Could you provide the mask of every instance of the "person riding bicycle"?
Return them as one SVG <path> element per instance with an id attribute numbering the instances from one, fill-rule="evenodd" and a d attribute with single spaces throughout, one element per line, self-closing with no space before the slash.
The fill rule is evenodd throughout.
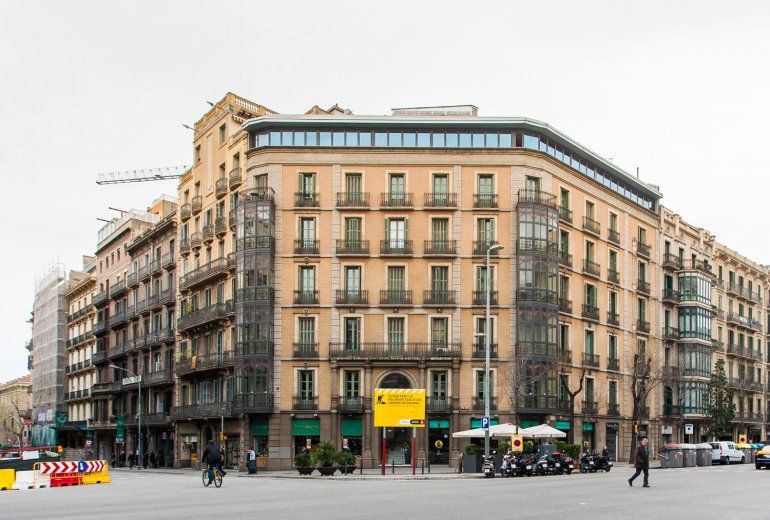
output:
<path id="1" fill-rule="evenodd" d="M 214 469 L 215 467 L 223 478 L 226 474 L 222 466 L 222 454 L 219 448 L 213 440 L 210 440 L 202 455 L 202 460 L 208 464 L 209 471 L 208 476 L 210 485 L 214 478 Z"/>

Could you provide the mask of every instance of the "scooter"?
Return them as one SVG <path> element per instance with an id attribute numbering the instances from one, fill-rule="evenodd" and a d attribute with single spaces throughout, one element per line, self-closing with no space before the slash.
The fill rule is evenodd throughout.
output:
<path id="1" fill-rule="evenodd" d="M 503 457 L 500 469 L 500 473 L 502 477 L 506 478 L 510 477 L 515 476 L 516 470 L 516 463 L 515 458 L 510 452 L 503 456 Z"/>
<path id="2" fill-rule="evenodd" d="M 530 477 L 535 475 L 536 469 L 536 463 L 532 456 L 525 456 L 521 455 L 517 460 L 517 475 Z"/>
<path id="3" fill-rule="evenodd" d="M 552 474 L 552 470 L 549 464 L 549 458 L 545 455 L 537 460 L 536 467 L 536 473 L 539 475 L 547 475 Z"/>
<path id="4" fill-rule="evenodd" d="M 552 474 L 560 475 L 564 472 L 564 468 L 561 461 L 561 454 L 558 450 L 548 457 L 548 461 L 549 469 Z"/>
<path id="5" fill-rule="evenodd" d="M 560 457 L 563 470 L 569 476 L 574 469 L 575 465 L 574 459 L 570 456 L 560 452 Z"/>
<path id="6" fill-rule="evenodd" d="M 495 474 L 494 463 L 494 459 L 493 454 L 489 456 L 484 458 L 483 465 L 483 473 L 486 478 L 494 478 Z"/>
<path id="7" fill-rule="evenodd" d="M 595 473 L 597 470 L 596 459 L 596 455 L 587 453 L 582 456 L 580 465 L 580 469 L 581 473 L 588 473 L 586 472 Z"/>
<path id="8" fill-rule="evenodd" d="M 596 462 L 597 469 L 603 472 L 609 472 L 613 466 L 613 462 L 607 457 L 603 456 L 599 456 Z"/>

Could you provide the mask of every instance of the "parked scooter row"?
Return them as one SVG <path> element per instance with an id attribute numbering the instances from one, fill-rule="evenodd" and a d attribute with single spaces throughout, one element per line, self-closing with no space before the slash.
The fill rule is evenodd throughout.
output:
<path id="1" fill-rule="evenodd" d="M 574 459 L 558 450 L 552 453 L 539 456 L 532 454 L 526 454 L 518 455 L 511 453 L 504 455 L 501 463 L 500 472 L 501 476 L 506 477 L 510 477 L 546 475 L 558 475 L 565 474 L 569 475 L 575 467 Z M 493 476 L 494 472 L 492 469 L 492 475 L 488 475 L 485 464 L 485 476 Z"/>
<path id="2" fill-rule="evenodd" d="M 607 456 L 596 453 L 586 453 L 581 457 L 580 468 L 581 473 L 594 473 L 598 471 L 608 472 L 612 469 L 613 464 L 609 457 Z"/>

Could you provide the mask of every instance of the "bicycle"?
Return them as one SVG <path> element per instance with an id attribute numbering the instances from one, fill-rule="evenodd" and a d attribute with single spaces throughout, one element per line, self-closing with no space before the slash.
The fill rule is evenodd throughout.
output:
<path id="1" fill-rule="evenodd" d="M 214 467 L 213 469 L 214 475 L 213 482 L 216 488 L 221 487 L 223 479 L 222 476 L 217 467 Z M 204 487 L 208 487 L 210 485 L 209 476 L 209 466 L 203 470 L 202 475 L 202 479 Z"/>

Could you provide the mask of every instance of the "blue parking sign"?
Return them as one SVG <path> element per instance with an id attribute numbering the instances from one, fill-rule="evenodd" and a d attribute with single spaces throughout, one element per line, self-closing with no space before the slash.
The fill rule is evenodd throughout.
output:
<path id="1" fill-rule="evenodd" d="M 485 430 L 489 430 L 490 425 L 490 421 L 488 416 L 484 416 L 481 420 L 481 428 Z"/>

